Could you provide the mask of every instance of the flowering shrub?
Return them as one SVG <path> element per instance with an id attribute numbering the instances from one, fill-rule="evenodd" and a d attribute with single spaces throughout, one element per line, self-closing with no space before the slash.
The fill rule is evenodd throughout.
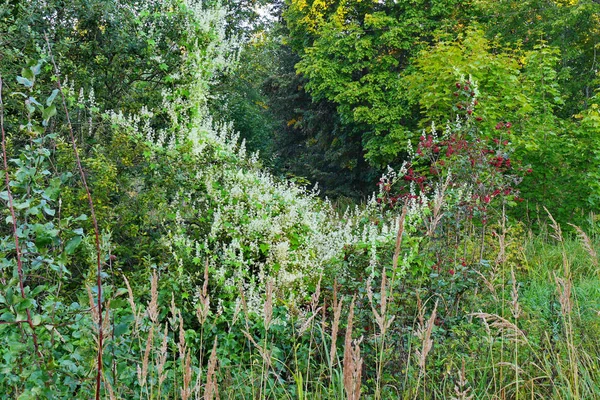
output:
<path id="1" fill-rule="evenodd" d="M 457 302 L 464 293 L 481 285 L 477 275 L 491 266 L 485 255 L 495 248 L 496 238 L 506 222 L 505 208 L 516 205 L 521 199 L 518 188 L 523 176 L 532 171 L 513 159 L 511 121 L 501 121 L 496 124 L 494 137 L 483 136 L 480 126 L 484 119 L 477 114 L 478 90 L 476 83 L 462 78 L 456 85 L 452 96 L 455 102 L 454 107 L 457 117 L 455 121 L 447 123 L 442 132 L 433 124 L 421 134 L 415 148 L 409 143 L 409 160 L 397 171 L 390 169 L 380 180 L 377 201 L 387 209 L 396 209 L 406 203 L 411 211 L 407 219 L 413 231 L 412 236 L 422 238 L 417 251 L 419 262 L 412 264 L 412 278 L 419 277 L 431 295 L 441 296 L 450 304 Z"/>
<path id="2" fill-rule="evenodd" d="M 476 218 L 485 225 L 495 204 L 502 203 L 513 205 L 521 200 L 517 187 L 523 174 L 531 173 L 531 169 L 521 167 L 512 160 L 513 149 L 511 145 L 511 122 L 503 121 L 496 125 L 496 135 L 492 137 L 483 137 L 477 125 L 483 120 L 476 114 L 478 89 L 475 83 L 464 79 L 456 83 L 456 91 L 452 94 L 456 99 L 455 110 L 458 114 L 455 122 L 447 124 L 443 132 L 439 132 L 434 123 L 428 131 L 424 131 L 419 138 L 416 152 L 409 142 L 409 154 L 411 158 L 403 167 L 401 174 L 396 174 L 393 179 L 386 177 L 379 183 L 380 189 L 379 201 L 393 207 L 402 199 L 409 199 L 413 201 L 424 201 L 420 194 L 431 195 L 437 190 L 443 189 L 445 196 L 452 199 L 452 205 L 462 218 Z"/>
<path id="3" fill-rule="evenodd" d="M 341 216 L 330 203 L 317 198 L 317 188 L 310 190 L 285 181 L 279 181 L 262 169 L 256 155 L 247 156 L 244 143 L 237 144 L 238 138 L 228 125 L 213 125 L 210 119 L 197 122 L 196 127 L 170 148 L 159 143 L 146 142 L 151 153 L 148 157 L 152 164 L 170 164 L 174 171 L 186 170 L 186 178 L 172 191 L 170 202 L 161 205 L 163 215 L 173 215 L 161 239 L 162 246 L 171 257 L 163 257 L 165 272 L 173 272 L 182 288 L 184 297 L 192 299 L 202 283 L 204 266 L 207 261 L 211 272 L 211 287 L 223 302 L 239 300 L 239 286 L 244 287 L 250 307 L 258 313 L 262 306 L 261 299 L 267 279 L 273 279 L 280 299 L 290 304 L 309 298 L 307 289 L 323 275 L 342 262 L 346 250 L 355 246 L 368 246 L 370 256 L 356 268 L 380 270 L 377 248 L 384 244 L 393 243 L 397 229 L 397 221 L 385 217 L 382 212 L 392 214 L 390 210 L 384 211 L 373 198 L 365 207 L 347 211 Z M 166 171 L 161 180 L 169 181 L 171 172 Z M 145 189 L 153 192 L 156 197 L 157 188 L 153 186 Z"/>

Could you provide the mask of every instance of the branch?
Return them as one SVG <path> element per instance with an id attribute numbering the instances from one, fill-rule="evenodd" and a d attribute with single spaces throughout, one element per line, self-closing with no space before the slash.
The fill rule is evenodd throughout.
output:
<path id="1" fill-rule="evenodd" d="M 96 216 L 92 198 L 82 166 L 77 147 L 74 133 L 60 79 L 60 72 L 53 56 L 50 43 L 46 33 L 45 38 L 47 44 L 49 57 L 54 67 L 57 87 L 61 95 L 62 103 L 68 125 L 71 143 L 82 183 L 85 189 L 90 209 L 95 235 L 97 270 L 97 293 L 98 323 L 98 343 L 97 366 L 95 399 L 100 400 L 100 391 L 103 365 L 102 361 L 103 349 L 103 324 L 102 301 L 102 281 L 101 277 L 102 271 L 100 240 L 100 235 Z"/>

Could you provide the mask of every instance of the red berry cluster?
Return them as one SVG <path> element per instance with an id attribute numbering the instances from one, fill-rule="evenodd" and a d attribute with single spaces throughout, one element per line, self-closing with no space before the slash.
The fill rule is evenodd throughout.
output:
<path id="1" fill-rule="evenodd" d="M 457 97 L 459 101 L 456 102 L 453 108 L 455 112 L 464 113 L 469 116 L 473 115 L 474 111 L 474 107 L 478 105 L 478 100 L 475 98 L 476 94 L 474 90 L 471 82 L 467 80 L 465 83 L 457 82 L 455 85 L 458 90 L 453 93 L 454 97 Z M 476 117 L 476 121 L 482 121 L 482 117 Z"/>
<path id="2" fill-rule="evenodd" d="M 432 271 L 439 274 L 447 273 L 448 275 L 453 276 L 458 272 L 464 272 L 464 271 L 468 264 L 465 258 L 456 258 L 449 256 L 440 256 L 438 253 L 438 258 L 436 263 L 431 267 Z M 444 268 L 444 266 L 450 266 L 448 267 Z"/>

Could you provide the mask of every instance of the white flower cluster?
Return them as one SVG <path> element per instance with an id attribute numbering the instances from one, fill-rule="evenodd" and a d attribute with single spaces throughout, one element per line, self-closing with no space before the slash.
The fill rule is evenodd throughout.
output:
<path id="1" fill-rule="evenodd" d="M 382 209 L 372 197 L 365 206 L 347 210 L 341 216 L 329 202 L 318 199 L 316 190 L 310 191 L 286 181 L 279 181 L 260 167 L 255 156 L 249 157 L 229 126 L 210 127 L 204 121 L 191 131 L 194 138 L 194 155 L 203 160 L 213 157 L 212 162 L 204 164 L 195 174 L 197 182 L 204 191 L 201 195 L 190 193 L 183 187 L 171 206 L 175 208 L 187 204 L 183 219 L 207 220 L 206 236 L 192 241 L 186 237 L 184 222 L 173 229 L 168 242 L 175 254 L 208 258 L 212 272 L 222 284 L 221 289 L 235 294 L 242 285 L 248 298 L 259 299 L 267 278 L 273 279 L 280 294 L 291 300 L 295 297 L 305 298 L 309 295 L 305 290 L 308 281 L 316 281 L 320 275 L 343 258 L 344 251 L 359 245 L 367 246 L 369 255 L 368 267 L 371 272 L 382 268 L 382 263 L 390 263 L 388 259 L 381 260 L 378 252 L 382 245 L 393 243 L 398 229 L 396 217 L 382 215 Z M 389 170 L 384 179 L 391 181 L 407 171 Z M 255 301 L 255 312 L 260 313 L 261 305 Z M 196 248 L 195 255 L 185 249 Z"/>
<path id="2" fill-rule="evenodd" d="M 169 232 L 163 239 L 165 245 L 172 250 L 173 269 L 184 282 L 193 279 L 188 268 L 199 268 L 207 259 L 212 275 L 222 292 L 228 292 L 236 298 L 242 288 L 249 310 L 261 315 L 264 287 L 268 278 L 274 281 L 277 294 L 289 301 L 295 298 L 308 298 L 307 283 L 316 281 L 323 272 L 350 270 L 346 268 L 333 268 L 343 262 L 354 263 L 353 259 L 344 260 L 345 252 L 359 247 L 368 249 L 368 263 L 357 267 L 368 268 L 372 273 L 392 261 L 379 255 L 382 245 L 393 245 L 398 229 L 398 219 L 380 207 L 374 194 L 364 206 L 346 210 L 341 216 L 329 202 L 317 198 L 317 189 L 311 190 L 277 179 L 261 168 L 257 154 L 248 155 L 244 143 L 233 130 L 231 124 L 216 124 L 205 107 L 213 77 L 236 60 L 236 44 L 225 37 L 223 9 L 206 10 L 195 4 L 196 16 L 202 19 L 202 24 L 218 33 L 206 54 L 190 55 L 198 69 L 190 104 L 184 104 L 171 93 L 164 93 L 164 106 L 177 132 L 171 127 L 169 133 L 153 131 L 149 122 L 153 113 L 147 110 L 133 117 L 111 112 L 112 121 L 139 135 L 152 145 L 158 154 L 163 150 L 177 150 L 178 144 L 191 143 L 191 153 L 198 161 L 197 169 L 189 173 L 197 190 L 182 187 L 169 206 L 177 216 L 175 224 L 168 227 Z M 390 183 L 407 172 L 404 165 L 398 172 L 390 168 L 381 181 Z M 202 228 L 189 228 L 188 221 L 202 221 Z M 183 121 L 188 116 L 181 109 L 192 110 L 193 121 Z"/>

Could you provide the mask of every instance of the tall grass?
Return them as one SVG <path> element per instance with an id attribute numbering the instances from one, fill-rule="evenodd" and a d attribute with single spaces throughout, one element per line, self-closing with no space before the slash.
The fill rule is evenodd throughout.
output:
<path id="1" fill-rule="evenodd" d="M 348 299 L 344 286 L 335 283 L 330 287 L 323 287 L 320 279 L 307 302 L 294 312 L 280 301 L 276 284 L 269 280 L 266 285 L 260 315 L 256 315 L 248 306 L 244 289 L 239 290 L 239 309 L 221 309 L 211 294 L 209 264 L 204 267 L 204 280 L 197 297 L 194 324 L 188 320 L 190 310 L 183 310 L 161 290 L 161 277 L 157 272 L 151 276 L 146 294 L 132 288 L 128 280 L 122 279 L 128 310 L 112 306 L 121 294 L 114 293 L 103 308 L 107 350 L 116 347 L 118 355 L 110 357 L 115 368 L 106 368 L 102 376 L 101 395 L 106 398 L 259 399 L 427 399 L 431 398 L 448 399 L 587 399 L 600 398 L 599 381 L 600 346 L 595 339 L 599 331 L 600 283 L 593 267 L 572 275 L 569 249 L 586 250 L 590 260 L 597 245 L 595 241 L 567 237 L 554 225 L 555 243 L 544 242 L 544 252 L 532 245 L 543 240 L 532 235 L 514 248 L 515 241 L 500 239 L 494 250 L 498 264 L 491 269 L 480 268 L 476 275 L 479 285 L 464 295 L 457 311 L 441 293 L 422 299 L 423 287 L 411 286 L 410 277 L 398 278 L 383 268 L 376 291 L 369 279 Z M 561 256 L 556 264 L 540 263 L 537 267 L 551 270 L 533 272 L 532 259 L 554 259 L 558 250 Z M 99 310 L 90 291 L 91 320 L 99 325 Z M 397 240 L 389 270 L 398 269 L 396 253 L 402 252 L 402 240 Z M 398 306 L 413 303 L 415 315 L 406 319 Z M 130 321 L 126 334 L 113 335 L 120 321 Z M 520 253 L 523 264 L 510 263 L 511 255 Z"/>
<path id="2" fill-rule="evenodd" d="M 169 323 L 159 330 L 156 275 L 152 280 L 150 301 L 145 308 L 130 293 L 129 298 L 133 314 L 147 321 L 136 320 L 138 335 L 145 350 L 141 352 L 138 384 L 143 393 L 139 398 L 158 398 L 165 395 L 162 388 L 167 377 L 172 380 L 170 393 L 176 393 L 179 388 L 181 398 L 276 398 L 325 399 L 394 398 L 511 399 L 528 398 L 585 399 L 600 398 L 598 364 L 600 347 L 593 335 L 600 327 L 599 322 L 587 323 L 598 316 L 589 312 L 600 303 L 600 292 L 589 283 L 598 281 L 592 270 L 575 280 L 569 273 L 568 249 L 596 247 L 594 242 L 565 237 L 555 224 L 553 234 L 557 243 L 544 243 L 551 259 L 559 246 L 564 264 L 555 265 L 552 272 L 530 274 L 525 266 L 510 266 L 503 279 L 486 277 L 497 292 L 494 296 L 480 291 L 471 295 L 484 297 L 484 301 L 473 302 L 486 310 L 465 310 L 464 320 L 447 330 L 439 320 L 446 308 L 439 299 L 431 298 L 424 303 L 416 293 L 417 314 L 412 322 L 415 327 L 414 334 L 393 323 L 398 316 L 390 312 L 390 303 L 395 301 L 384 270 L 378 294 L 366 281 L 362 300 L 358 293 L 349 301 L 340 296 L 338 285 L 333 285 L 330 293 L 322 293 L 318 284 L 303 316 L 288 321 L 284 329 L 277 322 L 275 287 L 269 283 L 265 294 L 262 320 L 258 325 L 247 309 L 242 291 L 242 318 L 230 322 L 230 328 L 240 330 L 247 341 L 246 355 L 241 365 L 226 365 L 218 333 L 207 346 L 204 336 L 192 348 L 187 342 L 180 311 L 172 304 L 170 311 L 176 323 Z M 208 287 L 204 285 L 198 308 L 198 320 L 202 326 L 215 326 L 210 320 L 215 317 L 208 305 Z M 389 364 L 389 350 L 406 354 L 400 367 Z M 533 255 L 540 258 L 539 248 L 531 253 L 530 241 L 520 244 L 526 257 Z M 361 324 L 365 315 L 370 315 L 376 329 L 369 333 Z M 179 364 L 170 364 L 171 371 L 165 375 L 165 358 L 179 358 Z M 283 334 L 291 343 L 288 354 L 280 348 Z M 111 383 L 111 391 L 123 395 L 124 391 Z M 344 337 L 342 343 L 337 340 L 341 329 Z M 409 346 L 411 335 L 418 340 Z M 401 368 L 404 375 L 394 375 Z M 152 354 L 158 355 L 153 363 Z M 531 237 L 534 242 L 542 239 Z"/>

